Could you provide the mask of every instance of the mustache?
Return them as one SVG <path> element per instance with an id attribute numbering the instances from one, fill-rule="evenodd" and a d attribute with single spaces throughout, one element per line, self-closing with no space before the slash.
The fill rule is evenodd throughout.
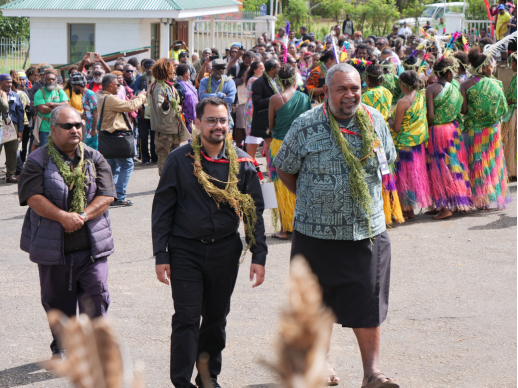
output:
<path id="1" fill-rule="evenodd" d="M 102 77 L 93 77 L 94 83 L 97 83 L 98 84 L 102 82 Z"/>
<path id="2" fill-rule="evenodd" d="M 341 102 L 344 103 L 355 103 L 357 102 L 357 98 L 353 97 L 355 98 L 343 98 Z"/>
<path id="3" fill-rule="evenodd" d="M 55 83 L 53 84 L 47 84 L 46 82 L 45 87 L 48 90 L 54 90 L 56 89 L 56 85 Z"/>

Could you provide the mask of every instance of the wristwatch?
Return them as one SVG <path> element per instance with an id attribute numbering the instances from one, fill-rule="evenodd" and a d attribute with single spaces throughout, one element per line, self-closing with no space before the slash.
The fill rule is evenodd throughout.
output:
<path id="1" fill-rule="evenodd" d="M 83 220 L 85 224 L 87 221 L 87 217 L 85 213 L 84 212 L 80 212 L 82 213 L 79 213 L 79 215 Z"/>

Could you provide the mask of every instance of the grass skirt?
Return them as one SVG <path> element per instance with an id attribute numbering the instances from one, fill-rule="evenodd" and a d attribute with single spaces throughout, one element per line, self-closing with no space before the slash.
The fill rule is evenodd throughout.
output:
<path id="1" fill-rule="evenodd" d="M 273 166 L 273 161 L 279 151 L 282 144 L 282 140 L 273 139 L 269 147 L 269 163 L 270 179 L 274 184 L 280 217 L 282 230 L 286 232 L 293 232 L 293 219 L 295 210 L 296 196 L 290 192 L 278 177 L 275 166 Z"/>
<path id="2" fill-rule="evenodd" d="M 510 194 L 508 188 L 508 180 L 500 132 L 500 125 L 497 124 L 483 129 L 469 130 L 469 167 L 474 206 L 478 208 L 487 207 L 491 205 L 495 205 L 499 208 L 505 208 L 507 203 L 511 201 Z"/>
<path id="3" fill-rule="evenodd" d="M 401 206 L 397 189 L 395 177 L 394 164 L 389 166 L 391 173 L 386 175 L 383 175 L 382 180 L 382 195 L 384 203 L 383 207 L 385 218 L 386 225 L 391 225 L 394 219 L 398 223 L 404 223 L 404 218 L 402 212 Z"/>
<path id="4" fill-rule="evenodd" d="M 502 123 L 501 131 L 504 150 L 505 163 L 509 176 L 513 177 L 517 177 L 517 110 L 515 107 L 510 118 L 507 122 Z"/>
<path id="5" fill-rule="evenodd" d="M 452 123 L 429 126 L 429 137 L 426 156 L 428 174 L 430 181 L 432 199 L 437 209 L 446 208 L 452 211 L 457 210 L 467 211 L 471 208 L 472 197 L 467 156 L 461 132 L 457 122 L 453 121 Z"/>
<path id="6" fill-rule="evenodd" d="M 403 210 L 409 210 L 420 207 L 429 207 L 432 203 L 428 176 L 426 168 L 425 151 L 425 146 L 423 142 L 422 144 L 415 146 L 401 148 L 398 152 L 398 157 L 395 163 L 396 173 L 396 185 L 398 190 L 401 206 Z"/>

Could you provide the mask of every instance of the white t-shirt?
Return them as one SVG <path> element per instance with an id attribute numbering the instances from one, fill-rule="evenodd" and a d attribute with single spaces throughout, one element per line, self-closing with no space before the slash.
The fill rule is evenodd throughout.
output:
<path id="1" fill-rule="evenodd" d="M 406 38 L 407 37 L 409 36 L 412 35 L 412 31 L 408 26 L 406 27 L 401 28 L 400 33 L 404 34 Z"/>

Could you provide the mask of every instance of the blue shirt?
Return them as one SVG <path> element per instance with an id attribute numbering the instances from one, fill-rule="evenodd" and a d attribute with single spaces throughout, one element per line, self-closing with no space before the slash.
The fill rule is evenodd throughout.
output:
<path id="1" fill-rule="evenodd" d="M 24 125 L 24 114 L 25 110 L 22 102 L 18 94 L 14 91 L 10 91 L 8 95 L 9 111 L 9 115 L 12 121 L 18 125 L 17 131 L 22 132 Z"/>
<path id="2" fill-rule="evenodd" d="M 334 139 L 328 118 L 324 115 L 322 104 L 304 113 L 293 122 L 273 162 L 276 167 L 289 174 L 298 174 L 297 183 L 297 194 L 294 218 L 294 229 L 301 233 L 315 238 L 341 240 L 360 240 L 373 237 L 385 231 L 385 218 L 383 210 L 382 187 L 382 178 L 377 157 L 369 158 L 364 165 L 366 180 L 373 201 L 371 223 L 371 233 L 369 234 L 367 213 L 351 197 L 349 186 L 349 178 L 350 172 L 340 148 Z M 396 159 L 396 152 L 391 135 L 382 115 L 375 109 L 369 106 L 363 105 L 369 112 L 373 120 L 375 131 L 384 149 L 389 166 Z M 343 134 L 357 157 L 361 157 L 362 149 L 362 136 Z M 347 125 L 347 129 L 360 135 L 360 130 L 353 117 Z"/>
<path id="3" fill-rule="evenodd" d="M 221 79 L 218 82 L 213 76 L 211 84 L 211 90 L 213 93 L 207 93 L 208 83 L 209 77 L 202 79 L 200 83 L 199 89 L 200 100 L 204 99 L 211 96 L 215 96 L 222 99 L 230 106 L 234 103 L 236 92 L 236 87 L 234 82 L 227 76 L 223 75 Z M 223 79 L 226 79 L 221 92 L 218 91 L 220 84 Z"/>

